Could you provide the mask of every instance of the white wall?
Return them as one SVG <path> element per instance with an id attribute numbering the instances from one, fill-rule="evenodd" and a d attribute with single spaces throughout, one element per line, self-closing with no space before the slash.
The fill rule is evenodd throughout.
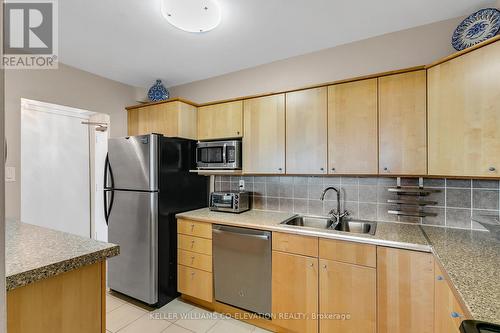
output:
<path id="1" fill-rule="evenodd" d="M 235 72 L 212 78 L 169 88 L 172 97 L 183 97 L 199 103 L 270 92 L 288 90 L 316 84 L 344 79 L 381 72 L 427 64 L 454 52 L 451 46 L 451 35 L 462 18 L 453 19 L 392 33 L 299 56 Z"/>
<path id="2" fill-rule="evenodd" d="M 109 114 L 111 123 L 110 130 L 111 136 L 125 136 L 127 131 L 127 122 L 125 106 L 135 104 L 136 88 L 89 73 L 60 63 L 58 70 L 7 70 L 5 74 L 5 112 L 6 136 L 9 148 L 9 154 L 7 160 L 7 166 L 16 167 L 16 182 L 10 182 L 6 184 L 6 216 L 18 220 L 20 216 L 20 177 L 19 173 L 20 167 L 20 122 L 21 98 L 25 98 L 45 102 L 78 108 L 96 112 Z"/>

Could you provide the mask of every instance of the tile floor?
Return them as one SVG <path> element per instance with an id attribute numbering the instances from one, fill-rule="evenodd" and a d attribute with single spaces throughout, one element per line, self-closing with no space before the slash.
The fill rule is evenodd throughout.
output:
<path id="1" fill-rule="evenodd" d="M 184 302 L 179 299 L 173 301 L 161 308 L 152 310 L 144 307 L 139 304 L 119 295 L 107 293 L 107 322 L 106 324 L 107 332 L 114 333 L 203 333 L 261 333 L 270 332 L 249 324 L 229 318 L 224 317 L 219 314 L 205 310 Z"/>

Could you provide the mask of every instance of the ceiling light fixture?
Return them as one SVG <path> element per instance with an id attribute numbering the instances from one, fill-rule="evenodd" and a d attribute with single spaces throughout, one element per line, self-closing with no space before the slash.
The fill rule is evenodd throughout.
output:
<path id="1" fill-rule="evenodd" d="M 198 33 L 207 32 L 218 26 L 221 20 L 221 10 L 216 0 L 161 0 L 162 7 L 161 9 L 163 15 L 170 24 L 184 31 Z"/>

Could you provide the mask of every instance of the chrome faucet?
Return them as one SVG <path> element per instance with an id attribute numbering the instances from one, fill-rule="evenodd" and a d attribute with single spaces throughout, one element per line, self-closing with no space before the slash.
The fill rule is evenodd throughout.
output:
<path id="1" fill-rule="evenodd" d="M 336 225 L 342 222 L 343 218 L 349 215 L 349 212 L 345 210 L 341 213 L 341 211 L 340 190 L 334 187 L 328 187 L 323 190 L 323 191 L 321 195 L 320 200 L 324 201 L 324 199 L 326 194 L 329 190 L 333 190 L 336 192 L 337 198 L 337 208 L 336 210 L 332 209 L 329 213 L 334 218 L 336 223 L 334 224 Z M 332 225 L 331 223 L 328 227 L 329 227 L 333 226 Z"/>

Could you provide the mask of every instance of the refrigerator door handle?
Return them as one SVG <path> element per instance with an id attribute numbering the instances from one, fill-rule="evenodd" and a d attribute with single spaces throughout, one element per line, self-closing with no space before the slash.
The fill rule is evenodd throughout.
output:
<path id="1" fill-rule="evenodd" d="M 104 213 L 105 219 L 107 226 L 109 223 L 109 218 L 113 204 L 114 198 L 114 180 L 112 170 L 109 161 L 109 153 L 108 155 L 107 153 L 105 162 L 104 179 Z M 107 192 L 111 192 L 111 197 L 109 203 L 109 207 L 108 205 L 108 201 Z M 111 183 L 109 188 L 107 185 L 108 185 L 108 172 Z"/>

